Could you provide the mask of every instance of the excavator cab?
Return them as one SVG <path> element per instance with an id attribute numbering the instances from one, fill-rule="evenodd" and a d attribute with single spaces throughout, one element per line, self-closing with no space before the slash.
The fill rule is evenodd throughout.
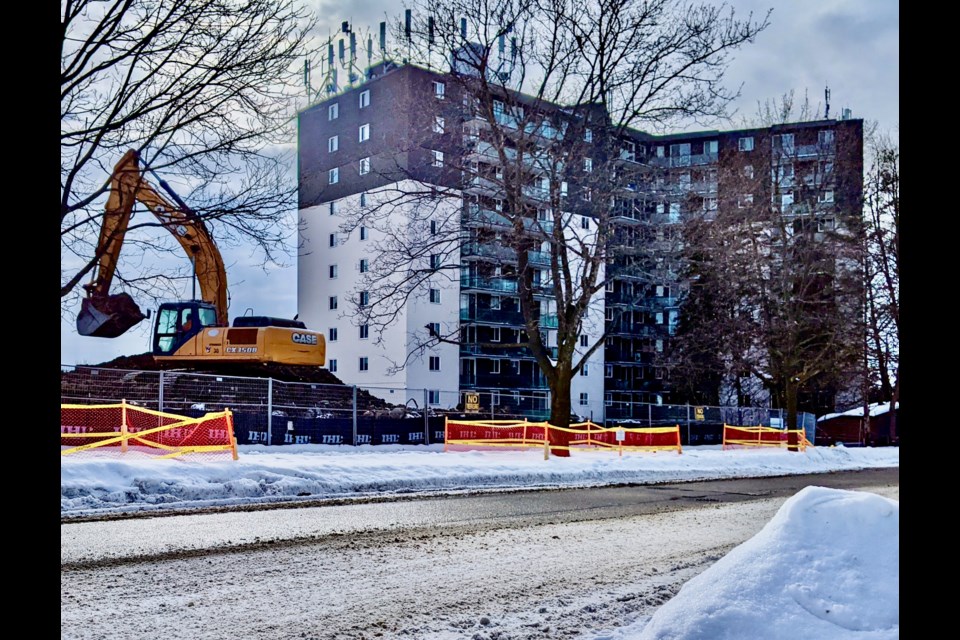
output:
<path id="1" fill-rule="evenodd" d="M 153 354 L 161 356 L 173 354 L 188 340 L 202 331 L 205 327 L 218 326 L 216 308 L 212 304 L 200 301 L 182 301 L 171 303 L 162 303 L 158 311 L 155 326 L 154 335 Z"/>
<path id="2" fill-rule="evenodd" d="M 81 308 L 76 320 L 77 329 L 79 334 L 85 336 L 112 338 L 118 337 L 148 316 L 144 315 L 132 297 L 127 292 L 111 295 L 93 295 L 82 299 Z"/>

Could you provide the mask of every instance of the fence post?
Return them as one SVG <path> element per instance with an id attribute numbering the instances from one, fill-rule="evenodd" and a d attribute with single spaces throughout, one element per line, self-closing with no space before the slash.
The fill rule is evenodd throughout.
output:
<path id="1" fill-rule="evenodd" d="M 267 444 L 268 446 L 272 444 L 272 418 L 273 412 L 272 408 L 273 392 L 273 379 L 268 377 L 267 402 Z"/>
<path id="2" fill-rule="evenodd" d="M 358 418 L 358 404 L 357 400 L 358 394 L 356 385 L 353 385 L 352 392 L 352 442 L 353 446 L 357 446 Z"/>
<path id="3" fill-rule="evenodd" d="M 425 444 L 429 444 L 429 416 L 428 411 L 429 407 L 428 402 L 428 390 L 424 388 L 424 399 L 423 410 L 424 422 Z"/>
<path id="4" fill-rule="evenodd" d="M 648 403 L 647 405 L 648 409 L 648 427 L 652 426 L 652 405 Z"/>
<path id="5" fill-rule="evenodd" d="M 158 407 L 158 411 L 163 412 L 164 402 L 164 373 L 161 369 L 159 372 L 159 384 Z"/>
<path id="6" fill-rule="evenodd" d="M 121 433 L 122 437 L 121 444 L 121 451 L 125 453 L 128 451 L 128 441 L 127 404 L 125 399 L 123 399 L 121 404 L 122 408 Z"/>
<path id="7" fill-rule="evenodd" d="M 691 435 L 690 431 L 691 427 L 690 410 L 690 406 L 688 402 L 686 405 L 686 422 L 688 442 L 688 446 L 692 445 L 691 444 Z"/>

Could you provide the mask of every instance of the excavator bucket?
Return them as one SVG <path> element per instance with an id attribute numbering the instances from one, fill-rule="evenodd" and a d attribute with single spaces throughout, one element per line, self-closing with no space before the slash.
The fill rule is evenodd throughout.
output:
<path id="1" fill-rule="evenodd" d="M 118 337 L 147 317 L 142 312 L 131 296 L 125 292 L 113 295 L 87 297 L 82 300 L 80 312 L 77 317 L 77 329 L 79 334 L 85 336 L 112 338 Z"/>

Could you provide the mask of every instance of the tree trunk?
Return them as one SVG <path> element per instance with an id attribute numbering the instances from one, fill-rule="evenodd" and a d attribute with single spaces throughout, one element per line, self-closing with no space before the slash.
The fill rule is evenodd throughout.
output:
<path id="1" fill-rule="evenodd" d="M 552 426 L 567 428 L 570 423 L 571 406 L 570 391 L 571 381 L 569 376 L 558 370 L 556 382 L 553 386 L 551 398 L 551 413 L 549 421 Z M 549 434 L 550 450 L 552 455 L 562 457 L 570 457 L 569 448 L 559 448 L 569 446 L 570 434 L 564 431 L 550 429 Z"/>
<path id="2" fill-rule="evenodd" d="M 795 434 L 788 433 L 797 430 L 797 415 L 799 388 L 799 383 L 789 376 L 786 381 L 785 395 L 785 399 L 788 435 L 788 450 L 793 451 L 799 451 L 798 440 Z"/>
<path id="3" fill-rule="evenodd" d="M 891 445 L 898 442 L 897 426 L 896 422 L 897 416 L 897 406 L 899 398 L 899 381 L 900 383 L 899 364 L 896 371 L 896 380 L 890 402 L 889 409 L 889 442 Z"/>

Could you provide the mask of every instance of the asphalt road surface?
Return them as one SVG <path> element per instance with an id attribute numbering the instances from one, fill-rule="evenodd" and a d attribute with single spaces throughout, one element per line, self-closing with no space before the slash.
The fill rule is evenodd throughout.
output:
<path id="1" fill-rule="evenodd" d="M 195 514 L 61 523 L 61 638 L 213 638 L 248 639 L 313 638 L 327 640 L 389 638 L 498 640 L 540 638 L 598 638 L 606 631 L 651 613 L 691 578 L 761 529 L 785 500 L 807 485 L 871 491 L 899 501 L 899 468 L 798 476 L 545 491 L 501 492 L 463 496 Z"/>

